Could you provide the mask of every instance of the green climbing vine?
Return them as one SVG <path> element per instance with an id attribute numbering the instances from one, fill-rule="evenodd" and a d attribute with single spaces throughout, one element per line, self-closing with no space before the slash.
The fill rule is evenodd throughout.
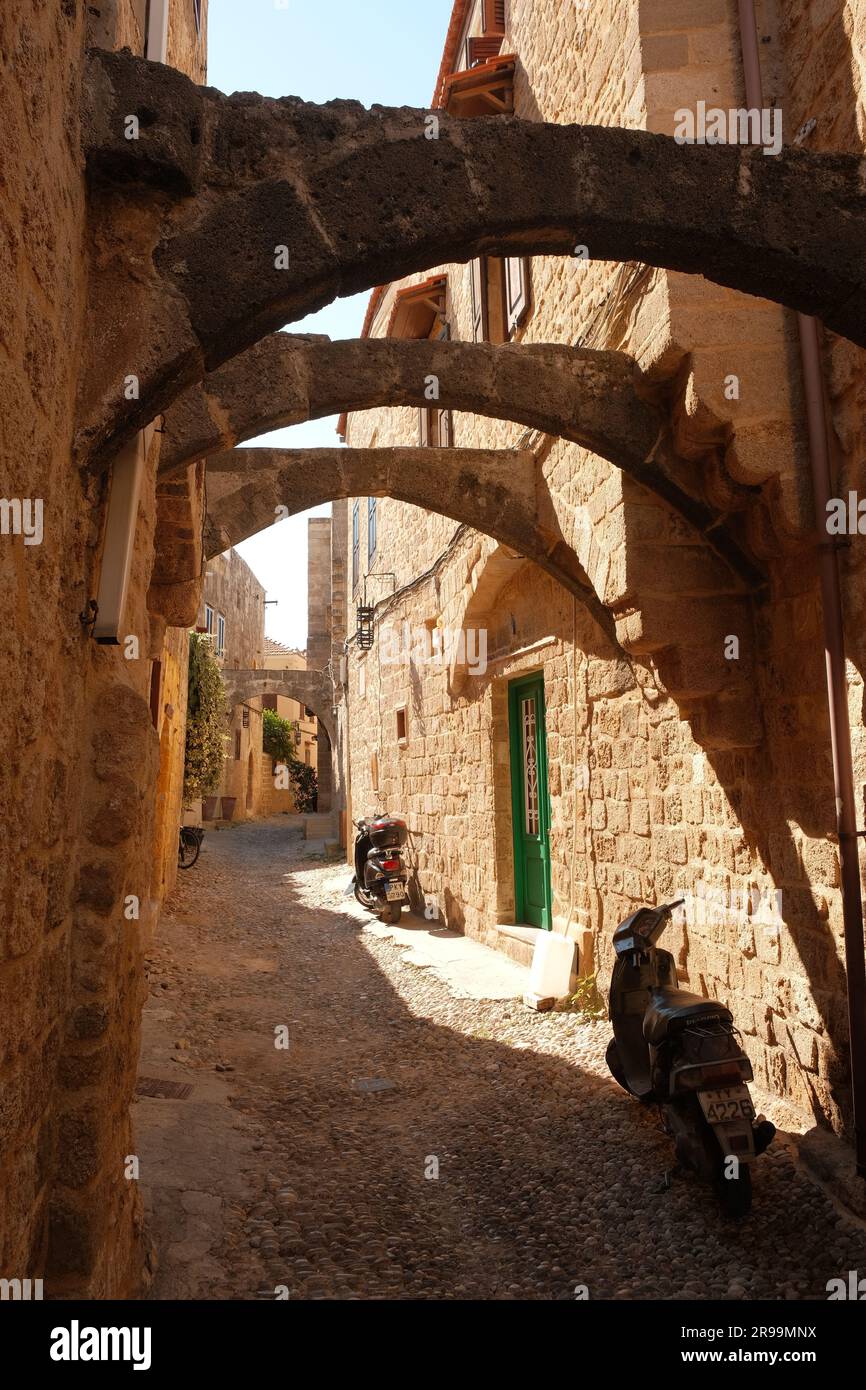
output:
<path id="1" fill-rule="evenodd" d="M 281 764 L 286 768 L 291 782 L 298 811 L 304 814 L 315 811 L 317 804 L 317 775 L 315 769 L 300 761 L 295 753 L 295 726 L 271 709 L 263 709 L 263 751 L 273 759 L 275 766 Z"/>
<path id="2" fill-rule="evenodd" d="M 226 753 L 225 713 L 225 693 L 218 664 L 214 655 L 212 642 L 208 635 L 191 632 L 189 638 L 188 701 L 184 771 L 184 800 L 186 804 L 213 793 L 219 785 Z"/>

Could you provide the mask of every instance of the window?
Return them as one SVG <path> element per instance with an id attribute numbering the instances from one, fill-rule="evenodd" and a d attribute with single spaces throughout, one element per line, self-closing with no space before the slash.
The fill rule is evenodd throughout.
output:
<path id="1" fill-rule="evenodd" d="M 377 497 L 368 497 L 368 516 L 367 520 L 368 528 L 368 562 L 372 560 L 377 547 Z"/>
<path id="2" fill-rule="evenodd" d="M 225 652 L 225 617 L 221 614 L 217 614 L 217 628 L 216 655 L 220 657 L 224 656 Z"/>
<path id="3" fill-rule="evenodd" d="M 422 446 L 439 447 L 451 447 L 453 440 L 453 427 L 452 414 L 450 410 L 427 407 L 419 409 L 419 428 L 420 442 Z"/>
<path id="4" fill-rule="evenodd" d="M 275 694 L 266 694 L 262 696 L 262 704 L 263 710 L 268 710 L 276 712 L 278 708 L 278 696 Z"/>
<path id="5" fill-rule="evenodd" d="M 240 760 L 241 756 L 241 731 L 236 729 L 234 737 L 234 760 Z"/>
<path id="6" fill-rule="evenodd" d="M 305 707 L 305 716 L 307 720 L 312 721 L 316 719 L 316 716 L 314 711 L 308 707 Z"/>
<path id="7" fill-rule="evenodd" d="M 249 728 L 250 724 L 250 712 L 248 707 L 244 706 L 242 712 L 242 724 L 244 728 Z"/>
<path id="8" fill-rule="evenodd" d="M 359 581 L 360 571 L 360 501 L 355 501 L 352 514 L 352 584 L 353 592 L 357 589 Z"/>
<path id="9" fill-rule="evenodd" d="M 209 605 L 205 605 L 205 632 L 208 634 L 213 634 L 214 630 L 214 611 Z"/>
<path id="10" fill-rule="evenodd" d="M 505 290 L 505 302 L 507 331 L 509 336 L 525 321 L 530 307 L 530 263 L 527 257 L 511 257 L 504 260 Z"/>
<path id="11" fill-rule="evenodd" d="M 407 741 L 407 711 L 406 707 L 399 707 L 396 711 L 396 728 L 398 745 L 405 745 Z"/>
<path id="12" fill-rule="evenodd" d="M 471 263 L 472 321 L 474 342 L 505 343 L 526 319 L 530 306 L 530 263 L 527 257 L 498 258 L 483 257 Z"/>

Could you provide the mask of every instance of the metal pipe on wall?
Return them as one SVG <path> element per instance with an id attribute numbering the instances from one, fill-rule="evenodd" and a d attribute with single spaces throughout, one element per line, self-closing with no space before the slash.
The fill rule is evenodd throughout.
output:
<path id="1" fill-rule="evenodd" d="M 866 1179 L 866 960 L 853 764 L 847 694 L 842 597 L 837 558 L 837 542 L 826 533 L 827 504 L 832 495 L 828 410 L 822 369 L 820 324 L 814 317 L 797 314 L 806 408 L 815 520 L 818 531 L 818 565 L 821 591 L 830 732 L 840 856 L 856 1167 L 859 1176 Z M 755 0 L 738 0 L 740 36 L 748 108 L 762 110 L 763 96 Z"/>

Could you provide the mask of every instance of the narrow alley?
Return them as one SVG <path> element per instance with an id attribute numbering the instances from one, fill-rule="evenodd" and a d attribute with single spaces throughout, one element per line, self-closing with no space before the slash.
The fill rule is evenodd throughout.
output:
<path id="1" fill-rule="evenodd" d="M 826 1299 L 827 1280 L 866 1265 L 866 1233 L 798 1172 L 784 1140 L 759 1165 L 752 1216 L 741 1225 L 723 1222 L 710 1192 L 688 1176 L 664 1185 L 672 1150 L 655 1117 L 618 1091 L 603 1065 L 609 1026 L 568 1012 L 532 1013 L 517 999 L 479 1001 L 460 995 L 432 970 L 412 964 L 345 892 L 350 873 L 344 864 L 313 856 L 292 819 L 277 818 L 207 835 L 199 863 L 180 878 L 147 966 L 150 990 L 134 1119 L 141 1182 L 156 1259 L 149 1298 L 265 1299 L 766 1298 Z M 404 916 L 423 935 L 436 927 Z M 159 1097 L 157 1082 L 180 1094 Z"/>

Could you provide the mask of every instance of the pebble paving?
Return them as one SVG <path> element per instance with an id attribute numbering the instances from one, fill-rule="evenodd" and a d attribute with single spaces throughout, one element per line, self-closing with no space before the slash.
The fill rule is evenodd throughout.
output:
<path id="1" fill-rule="evenodd" d="M 367 915 L 343 893 L 349 874 L 344 865 L 310 858 L 296 828 L 279 819 L 207 835 L 199 865 L 182 875 L 149 963 L 151 999 L 173 1011 L 180 1075 L 222 1071 L 227 1081 L 225 1116 L 247 1144 L 236 1195 L 223 1194 L 224 1218 L 209 1258 L 208 1298 L 273 1298 L 278 1287 L 292 1299 L 650 1299 L 825 1299 L 827 1281 L 856 1269 L 866 1276 L 866 1228 L 839 1208 L 801 1172 L 783 1141 L 756 1165 L 753 1214 L 741 1224 L 724 1220 L 710 1191 L 687 1175 L 667 1182 L 672 1150 L 655 1114 L 632 1102 L 608 1076 L 603 1059 L 610 1027 L 570 1013 L 533 1014 L 519 1002 L 458 999 L 434 973 L 406 962 L 404 950 L 363 930 Z M 171 1282 L 171 1251 L 163 1250 L 153 1298 Z M 275 1027 L 287 1026 L 288 1049 L 274 1048 Z"/>

